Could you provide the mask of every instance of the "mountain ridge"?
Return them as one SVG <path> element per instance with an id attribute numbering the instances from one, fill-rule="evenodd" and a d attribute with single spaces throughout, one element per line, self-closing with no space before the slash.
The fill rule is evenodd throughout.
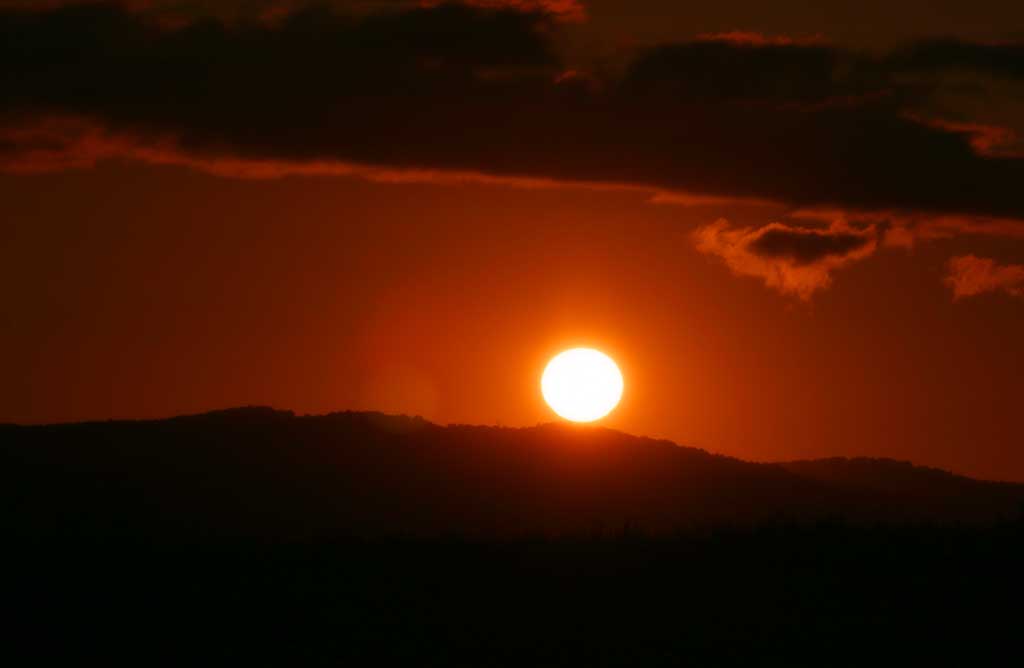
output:
<path id="1" fill-rule="evenodd" d="M 553 421 L 524 426 L 492 425 L 472 423 L 438 423 L 417 415 L 379 411 L 340 410 L 323 413 L 298 413 L 289 409 L 281 409 L 263 405 L 247 405 L 155 418 L 114 418 L 103 420 L 80 420 L 50 423 L 0 423 L 0 428 L 45 428 L 89 425 L 130 424 L 211 419 L 217 418 L 258 417 L 278 419 L 325 419 L 349 416 L 364 416 L 382 421 L 405 422 L 442 429 L 449 428 L 529 432 L 548 429 L 602 430 L 637 440 L 670 445 L 744 463 L 782 467 L 792 471 L 806 470 L 817 465 L 831 464 L 851 467 L 866 464 L 890 467 L 910 468 L 915 471 L 976 482 L 1011 485 L 1024 485 L 1024 482 L 978 478 L 946 469 L 895 458 L 858 455 L 845 455 L 805 459 L 752 461 L 699 447 L 680 443 L 668 439 L 630 433 L 598 425 L 576 424 Z"/>
<path id="2" fill-rule="evenodd" d="M 546 423 L 525 428 L 433 423 L 419 417 L 348 411 L 308 416 L 268 407 L 247 406 L 162 419 L 3 426 L 0 459 L 8 510 L 4 522 L 25 534 L 54 535 L 62 532 L 164 536 L 246 535 L 272 539 L 339 534 L 427 534 L 520 535 L 526 533 L 578 533 L 632 525 L 652 532 L 669 532 L 700 525 L 749 525 L 836 520 L 864 523 L 948 522 L 991 523 L 1017 516 L 1024 507 L 1024 484 L 987 482 L 894 460 L 860 458 L 758 463 L 597 426 Z"/>

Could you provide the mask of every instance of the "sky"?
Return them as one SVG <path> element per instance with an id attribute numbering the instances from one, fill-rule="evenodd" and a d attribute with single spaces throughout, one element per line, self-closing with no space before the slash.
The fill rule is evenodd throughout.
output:
<path id="1" fill-rule="evenodd" d="M 836 2 L 812 9 L 804 3 L 725 1 L 694 7 L 666 1 L 478 0 L 456 4 L 397 0 L 323 3 L 135 1 L 109 4 L 0 1 L 0 423 L 159 417 L 253 403 L 311 413 L 351 409 L 417 414 L 441 423 L 531 425 L 556 419 L 540 398 L 539 377 L 548 358 L 579 344 L 603 349 L 620 363 L 627 386 L 622 404 L 602 425 L 756 461 L 846 456 L 892 457 L 986 478 L 1024 480 L 1024 5 L 1006 2 Z"/>

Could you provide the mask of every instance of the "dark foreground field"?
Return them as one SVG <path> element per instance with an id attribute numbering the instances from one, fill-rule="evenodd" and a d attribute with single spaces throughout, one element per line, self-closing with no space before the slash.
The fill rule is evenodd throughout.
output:
<path id="1" fill-rule="evenodd" d="M 372 665 L 395 659 L 405 665 L 815 665 L 918 665 L 953 662 L 963 665 L 1010 665 L 1020 649 L 1021 564 L 1024 557 L 1024 528 L 855 527 L 824 523 L 816 526 L 705 530 L 655 538 L 628 531 L 586 538 L 496 540 L 402 539 L 266 545 L 243 543 L 179 547 L 82 543 L 18 546 L 12 566 L 5 570 L 6 648 L 22 658 L 80 661 L 87 657 L 137 665 L 220 663 L 224 665 Z"/>

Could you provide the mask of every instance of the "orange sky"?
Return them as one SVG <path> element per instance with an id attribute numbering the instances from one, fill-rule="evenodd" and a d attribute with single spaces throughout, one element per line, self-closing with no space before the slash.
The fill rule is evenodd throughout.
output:
<path id="1" fill-rule="evenodd" d="M 758 460 L 857 454 L 904 458 L 988 477 L 1024 479 L 1020 401 L 1024 323 L 1021 301 L 997 296 L 954 303 L 940 282 L 953 241 L 881 253 L 838 274 L 832 287 L 809 303 L 776 294 L 754 278 L 738 278 L 689 243 L 693 228 L 725 214 L 721 207 L 683 208 L 649 203 L 635 194 L 477 186 L 388 185 L 330 178 L 249 181 L 213 178 L 178 169 L 112 166 L 70 174 L 6 177 L 0 183 L 7 219 L 0 286 L 7 309 L 0 340 L 2 420 L 24 422 L 161 416 L 240 404 L 268 404 L 306 412 L 365 408 L 419 414 L 436 421 L 525 425 L 554 419 L 539 397 L 539 375 L 549 355 L 580 343 L 601 348 L 619 360 L 628 384 L 622 404 L 605 423 L 616 428 Z M 764 211 L 737 209 L 732 217 L 755 224 Z"/>
<path id="2" fill-rule="evenodd" d="M 168 149 L 164 115 L 134 119 L 120 107 L 79 109 L 71 98 L 53 103 L 63 115 L 101 115 L 117 138 L 89 134 L 55 159 L 49 134 L 22 152 L 24 118 L 8 128 L 0 117 L 0 422 L 36 422 L 164 416 L 246 404 L 265 404 L 306 413 L 353 409 L 419 414 L 433 421 L 525 425 L 555 419 L 540 397 L 539 376 L 550 356 L 576 344 L 599 348 L 618 360 L 627 382 L 623 401 L 604 425 L 749 459 L 772 460 L 848 455 L 888 456 L 990 478 L 1024 480 L 1024 420 L 1020 412 L 1024 371 L 1024 231 L 1019 201 L 993 184 L 993 205 L 950 191 L 958 176 L 936 185 L 933 211 L 926 179 L 881 195 L 829 180 L 832 210 L 806 191 L 804 162 L 795 165 L 792 179 L 750 156 L 734 155 L 738 198 L 759 194 L 760 168 L 774 202 L 731 201 L 723 175 L 701 181 L 703 201 L 671 196 L 649 161 L 664 159 L 649 145 L 632 158 L 628 146 L 608 145 L 609 174 L 638 176 L 632 188 L 560 186 L 558 175 L 601 181 L 606 172 L 581 168 L 570 153 L 516 179 L 490 183 L 445 177 L 453 163 L 507 175 L 536 159 L 532 154 L 483 158 L 464 147 L 439 157 L 428 142 L 411 157 L 431 174 L 394 184 L 394 174 L 339 175 L 338 156 L 277 155 L 275 142 L 228 140 L 240 154 L 220 155 L 203 130 Z M 1020 5 L 996 5 L 965 20 L 953 4 L 916 24 L 901 15 L 875 33 L 840 16 L 843 5 L 813 13 L 784 2 L 785 11 L 769 17 L 760 4 L 726 16 L 677 14 L 679 39 L 728 30 L 833 38 L 857 48 L 879 49 L 940 32 L 972 40 L 1012 39 L 1003 27 Z M 619 23 L 619 5 L 595 0 L 561 42 L 598 60 L 626 45 L 671 40 L 667 3 L 643 2 Z M 1005 68 L 985 80 L 1002 102 L 932 97 L 912 109 L 919 114 L 950 110 L 956 121 L 902 119 L 892 136 L 918 126 L 907 147 L 991 123 L 1015 130 L 1021 79 Z M 1012 138 L 999 158 L 979 154 L 969 130 L 961 152 L 945 144 L 937 155 L 956 169 L 1018 169 Z M 287 160 L 289 177 L 237 179 L 237 166 L 258 159 Z M 472 132 L 501 134 L 502 119 L 488 119 Z M 694 150 L 713 157 L 715 148 L 678 144 L 671 156 Z M 156 125 L 162 131 L 156 144 L 137 139 Z M 351 147 L 355 158 L 381 144 Z M 835 166 L 823 165 L 821 179 L 832 178 Z M 909 209 L 881 210 L 895 201 Z"/>

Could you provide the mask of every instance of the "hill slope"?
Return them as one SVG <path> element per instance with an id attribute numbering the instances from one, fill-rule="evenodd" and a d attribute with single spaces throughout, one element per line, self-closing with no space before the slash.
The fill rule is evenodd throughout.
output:
<path id="1" fill-rule="evenodd" d="M 779 464 L 756 464 L 600 428 L 548 425 L 522 429 L 435 425 L 420 419 L 351 412 L 305 417 L 265 408 L 243 408 L 164 420 L 0 427 L 0 478 L 4 499 L 3 521 L 11 532 L 41 536 L 136 535 L 154 537 L 255 536 L 269 539 L 353 535 L 465 533 L 483 535 L 589 532 L 632 526 L 651 531 L 668 531 L 696 525 L 835 519 L 872 522 L 934 521 L 989 522 L 1017 514 L 1024 504 L 1024 486 L 982 482 L 885 460 L 828 460 Z"/>

